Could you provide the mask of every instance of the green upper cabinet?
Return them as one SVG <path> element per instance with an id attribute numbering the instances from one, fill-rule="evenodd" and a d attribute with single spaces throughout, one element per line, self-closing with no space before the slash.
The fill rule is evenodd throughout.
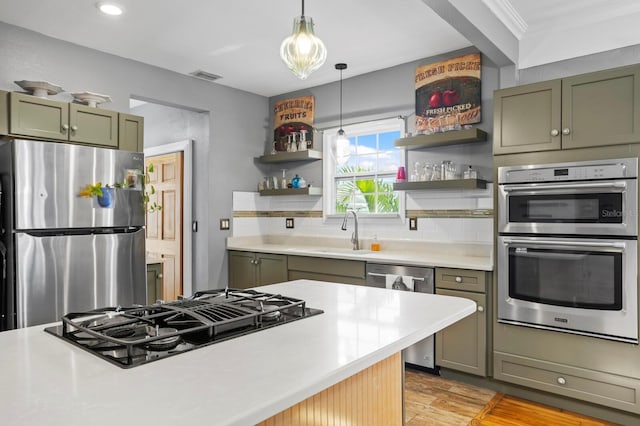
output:
<path id="1" fill-rule="evenodd" d="M 119 113 L 119 149 L 122 150 L 136 152 L 143 152 L 143 117 L 127 114 Z"/>
<path id="2" fill-rule="evenodd" d="M 563 79 L 562 84 L 562 148 L 575 148 L 632 143 L 640 142 L 640 67 L 633 66 Z"/>
<path id="3" fill-rule="evenodd" d="M 494 92 L 494 154 L 503 154 L 589 147 L 633 143 L 640 143 L 640 66 L 631 66 L 616 69 L 586 74 L 568 78 L 498 90 Z"/>
<path id="4" fill-rule="evenodd" d="M 69 103 L 40 98 L 25 94 L 13 92 L 9 93 L 0 91 L 0 134 L 57 141 L 63 141 L 141 152 L 143 136 L 143 117 L 136 116 L 74 103 Z"/>
<path id="5" fill-rule="evenodd" d="M 46 139 L 67 141 L 69 137 L 69 104 L 36 97 L 29 95 L 14 92 L 9 94 L 10 100 L 9 104 L 10 108 L 9 118 L 9 132 L 14 135 L 26 136 Z"/>
<path id="6" fill-rule="evenodd" d="M 4 135 L 8 134 L 8 114 L 5 112 L 8 111 L 8 105 L 9 99 L 8 92 L 0 90 L 0 135 Z"/>
<path id="7" fill-rule="evenodd" d="M 69 106 L 69 120 L 70 124 L 69 141 L 94 145 L 98 145 L 116 148 L 118 147 L 118 114 L 117 112 L 71 103 Z"/>
<path id="8" fill-rule="evenodd" d="M 539 83 L 494 91 L 494 154 L 507 154 L 511 153 L 561 149 L 561 138 L 552 129 L 560 129 L 561 113 L 561 80 Z"/>

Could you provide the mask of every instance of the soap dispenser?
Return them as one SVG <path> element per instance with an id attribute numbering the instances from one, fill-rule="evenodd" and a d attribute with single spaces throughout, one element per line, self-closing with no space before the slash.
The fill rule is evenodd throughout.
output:
<path id="1" fill-rule="evenodd" d="M 377 238 L 377 235 L 374 235 L 371 245 L 371 251 L 380 251 L 380 244 Z"/>

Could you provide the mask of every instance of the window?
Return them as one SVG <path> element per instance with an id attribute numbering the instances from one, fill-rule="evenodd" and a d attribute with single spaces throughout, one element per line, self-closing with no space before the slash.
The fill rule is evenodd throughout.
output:
<path id="1" fill-rule="evenodd" d="M 405 121 L 396 118 L 386 120 L 381 120 L 343 127 L 349 139 L 347 143 L 338 143 L 336 134 L 339 128 L 325 130 L 323 140 L 325 164 L 324 175 L 325 215 L 339 214 L 351 210 L 366 214 L 377 216 L 392 214 L 395 218 L 404 209 L 399 193 L 392 190 L 398 166 L 404 165 L 403 150 L 394 146 L 394 140 L 401 136 Z"/>

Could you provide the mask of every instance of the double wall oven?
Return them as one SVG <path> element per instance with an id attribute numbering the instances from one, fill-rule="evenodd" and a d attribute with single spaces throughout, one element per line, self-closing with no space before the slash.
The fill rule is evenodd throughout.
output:
<path id="1" fill-rule="evenodd" d="M 638 344 L 637 269 L 638 206 L 637 187 L 638 165 L 636 158 L 606 160 L 498 168 L 498 322 L 560 331 Z"/>

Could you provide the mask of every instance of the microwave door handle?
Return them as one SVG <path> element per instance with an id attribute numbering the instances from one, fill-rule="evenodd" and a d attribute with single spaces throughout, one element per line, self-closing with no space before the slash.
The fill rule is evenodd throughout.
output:
<path id="1" fill-rule="evenodd" d="M 504 185 L 502 189 L 506 192 L 521 192 L 525 191 L 529 192 L 539 190 L 560 190 L 573 189 L 577 190 L 598 189 L 604 189 L 608 188 L 613 189 L 622 189 L 626 188 L 626 182 L 616 181 L 618 182 L 607 182 L 605 183 L 601 182 L 573 184 L 569 184 L 555 185 L 551 184 L 539 185 L 535 184 L 525 185 Z"/>
<path id="2" fill-rule="evenodd" d="M 534 240 L 536 241 L 522 239 L 510 238 L 504 238 L 503 241 L 506 244 L 520 244 L 532 246 L 535 245 L 579 247 L 610 248 L 623 249 L 625 248 L 625 244 L 621 242 L 584 242 L 574 241 L 568 242 L 549 240 Z"/>

